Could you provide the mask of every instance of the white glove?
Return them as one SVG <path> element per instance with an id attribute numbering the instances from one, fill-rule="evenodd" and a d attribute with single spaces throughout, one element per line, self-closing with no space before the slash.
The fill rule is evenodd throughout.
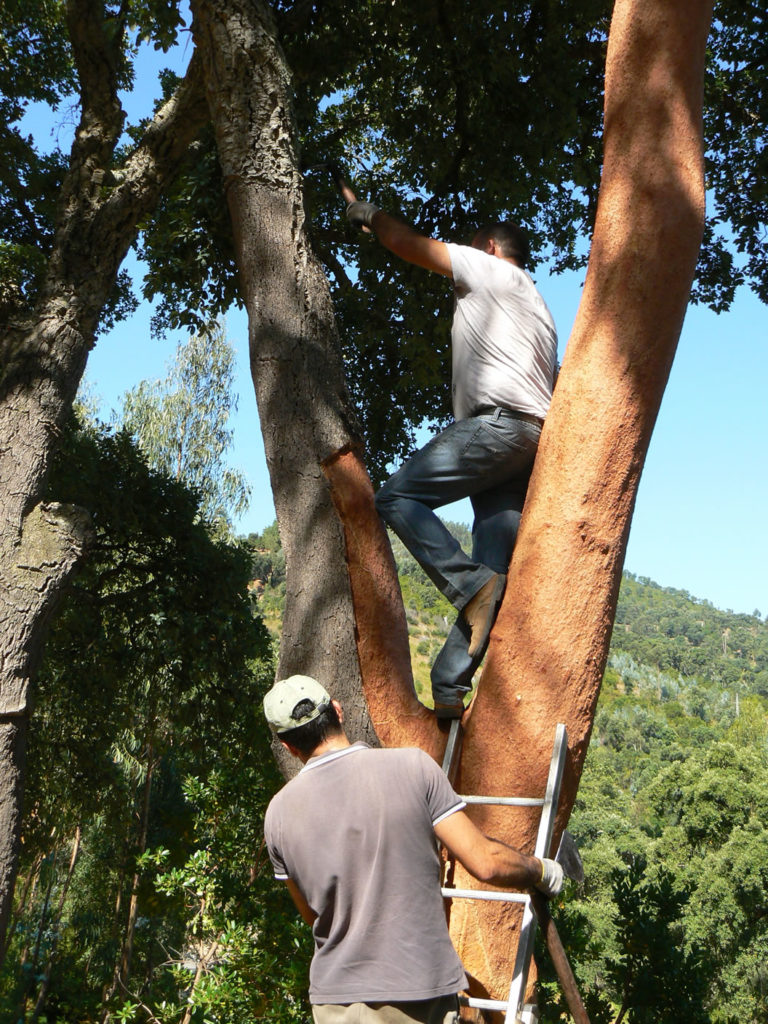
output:
<path id="1" fill-rule="evenodd" d="M 556 896 L 560 893 L 564 882 L 564 874 L 563 869 L 559 863 L 552 859 L 545 858 L 541 860 L 542 866 L 542 876 L 540 881 L 536 885 L 537 889 L 549 898 Z"/>

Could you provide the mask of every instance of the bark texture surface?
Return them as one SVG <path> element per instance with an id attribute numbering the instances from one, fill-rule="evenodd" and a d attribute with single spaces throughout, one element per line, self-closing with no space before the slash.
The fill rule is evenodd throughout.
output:
<path id="1" fill-rule="evenodd" d="M 286 594 L 278 672 L 278 679 L 298 672 L 318 677 L 345 706 L 350 735 L 376 745 L 377 740 L 363 699 L 349 578 L 344 558 L 344 537 L 322 466 L 341 452 L 359 449 L 359 431 L 346 388 L 328 283 L 307 242 L 289 75 L 268 4 L 255 0 L 197 0 L 193 3 L 195 39 L 204 61 L 207 94 L 234 232 L 236 256 L 249 319 L 251 367 L 286 567 Z M 296 771 L 297 763 L 276 746 L 276 755 L 286 776 Z"/>
<path id="2" fill-rule="evenodd" d="M 162 107 L 123 166 L 119 180 L 108 175 L 124 116 L 117 97 L 117 43 L 101 19 L 98 6 L 81 0 L 69 0 L 69 28 L 81 89 L 82 111 L 58 205 L 54 240 L 41 293 L 33 309 L 14 309 L 0 326 L 0 711 L 0 949 L 3 945 L 13 887 L 20 829 L 26 727 L 29 714 L 29 687 L 41 658 L 45 631 L 64 588 L 85 550 L 89 535 L 87 515 L 71 507 L 41 503 L 50 462 L 81 378 L 100 316 L 127 250 L 136 237 L 138 223 L 156 203 L 165 184 L 174 176 L 191 142 L 208 116 L 196 61 L 176 95 Z"/>
<path id="3" fill-rule="evenodd" d="M 704 55 L 712 8 L 699 0 L 620 0 L 615 5 L 607 54 L 604 168 L 596 223 L 584 292 L 540 445 L 504 600 L 467 728 L 459 787 L 463 792 L 543 795 L 556 722 L 567 724 L 569 752 L 557 824 L 558 835 L 570 816 L 587 747 L 608 650 L 626 544 L 640 474 L 682 326 L 703 228 L 704 194 L 701 128 Z M 467 970 L 501 999 L 511 973 L 519 915 L 514 909 L 486 908 L 463 901 L 452 908 L 451 930 Z M 533 850 L 537 817 L 525 812 L 485 808 L 474 814 L 481 828 L 525 850 Z M 457 885 L 468 881 L 457 868 Z"/>

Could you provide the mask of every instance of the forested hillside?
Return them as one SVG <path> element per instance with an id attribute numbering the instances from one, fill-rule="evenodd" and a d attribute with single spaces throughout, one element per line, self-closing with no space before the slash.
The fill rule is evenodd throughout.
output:
<path id="1" fill-rule="evenodd" d="M 577 805 L 570 826 L 585 860 L 586 880 L 582 887 L 569 886 L 555 913 L 594 1024 L 613 1022 L 768 1022 L 768 749 L 768 625 L 757 611 L 752 616 L 716 609 L 709 601 L 624 573 L 610 655 Z M 455 614 L 398 541 L 392 539 L 409 626 L 415 676 L 422 700 L 429 701 L 429 667 Z M 251 537 L 260 603 L 270 627 L 278 629 L 283 568 L 276 529 Z M 551 977 L 546 989 L 553 1002 L 543 1008 L 542 1021 L 555 1022 L 565 1010 Z M 466 548 L 472 542 L 466 527 L 449 524 Z M 549 977 L 548 958 L 540 949 L 544 976 Z"/>
<path id="2" fill-rule="evenodd" d="M 126 433 L 73 425 L 53 474 L 59 494 L 91 505 L 97 532 L 92 555 L 51 635 L 41 676 L 39 710 L 33 721 L 23 851 L 6 959 L 0 977 L 0 1021 L 65 1024 L 234 1024 L 261 1019 L 292 1024 L 309 1019 L 305 999 L 311 938 L 273 877 L 260 845 L 264 807 L 279 783 L 259 705 L 275 669 L 264 623 L 278 632 L 286 571 L 275 526 L 238 544 L 209 533 L 195 494 L 148 466 Z M 768 625 L 758 617 L 723 612 L 685 593 L 625 574 L 610 658 L 580 792 L 570 826 L 584 857 L 586 880 L 582 886 L 569 885 L 553 909 L 594 1024 L 768 1022 Z M 429 667 L 454 614 L 403 549 L 395 544 L 417 678 L 426 701 Z M 544 1024 L 555 1024 L 565 1011 L 544 950 L 540 949 Z"/>

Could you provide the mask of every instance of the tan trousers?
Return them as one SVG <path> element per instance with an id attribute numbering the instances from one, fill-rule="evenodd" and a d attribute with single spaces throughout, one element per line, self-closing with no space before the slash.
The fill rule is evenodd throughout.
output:
<path id="1" fill-rule="evenodd" d="M 427 1000 L 391 1003 L 355 1003 L 347 1005 L 333 1004 L 313 1004 L 312 1009 L 315 1024 L 456 1024 L 458 1017 L 458 1000 L 455 994 Z"/>

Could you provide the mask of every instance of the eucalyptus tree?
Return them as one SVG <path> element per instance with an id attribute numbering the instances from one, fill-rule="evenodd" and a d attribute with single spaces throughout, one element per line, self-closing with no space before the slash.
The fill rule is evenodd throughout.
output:
<path id="1" fill-rule="evenodd" d="M 197 490 L 201 497 L 201 513 L 208 522 L 224 528 L 247 507 L 249 490 L 242 474 L 226 465 L 225 455 L 232 442 L 232 431 L 228 424 L 231 413 L 237 409 L 237 396 L 233 394 L 234 351 L 228 341 L 223 324 L 211 323 L 177 347 L 176 357 L 164 380 L 144 381 L 126 393 L 123 399 L 123 424 L 134 436 L 153 467 Z"/>

